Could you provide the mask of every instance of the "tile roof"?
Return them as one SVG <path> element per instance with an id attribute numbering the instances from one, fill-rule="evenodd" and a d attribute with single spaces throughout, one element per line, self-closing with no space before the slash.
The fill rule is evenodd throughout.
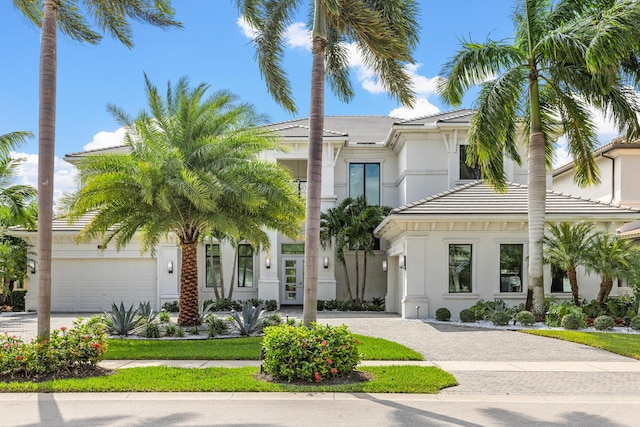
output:
<path id="1" fill-rule="evenodd" d="M 481 181 L 475 181 L 470 183 L 407 205 L 396 208 L 391 211 L 391 216 L 414 215 L 479 215 L 483 214 L 496 215 L 515 215 L 528 213 L 527 185 L 508 183 L 506 193 L 498 193 L 491 187 Z M 548 190 L 546 197 L 546 215 L 563 215 L 580 216 L 601 215 L 605 216 L 626 214 L 640 218 L 640 210 L 563 194 Z"/>
<path id="2" fill-rule="evenodd" d="M 427 125 L 439 123 L 462 124 L 468 124 L 475 113 L 475 110 L 467 109 L 459 109 L 452 111 L 439 113 L 431 115 L 401 121 L 397 124 L 404 125 Z"/>
<path id="3" fill-rule="evenodd" d="M 325 116 L 324 127 L 324 137 L 334 137 L 339 136 L 348 137 L 350 143 L 383 143 L 388 135 L 393 125 L 399 122 L 399 119 L 386 116 Z M 284 137 L 292 137 L 307 138 L 309 130 L 309 119 L 308 117 L 267 125 L 266 127 L 277 131 Z"/>

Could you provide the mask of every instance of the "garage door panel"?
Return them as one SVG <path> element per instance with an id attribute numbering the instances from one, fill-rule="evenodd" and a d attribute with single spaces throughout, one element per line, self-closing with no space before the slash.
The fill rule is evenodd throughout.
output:
<path id="1" fill-rule="evenodd" d="M 52 311 L 97 311 L 110 310 L 112 302 L 118 305 L 123 301 L 127 310 L 131 304 L 136 305 L 140 302 L 150 301 L 153 308 L 157 310 L 156 304 L 157 296 L 156 259 L 116 259 L 100 258 L 98 259 L 52 259 Z"/>

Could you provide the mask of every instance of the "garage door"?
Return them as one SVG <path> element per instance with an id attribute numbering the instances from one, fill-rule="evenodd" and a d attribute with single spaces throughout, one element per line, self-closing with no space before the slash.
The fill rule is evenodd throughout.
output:
<path id="1" fill-rule="evenodd" d="M 110 310 L 112 302 L 119 304 L 122 300 L 127 308 L 132 304 L 136 305 L 140 302 L 150 301 L 153 308 L 157 310 L 156 259 L 117 259 L 101 258 L 99 259 L 52 259 L 52 311 L 61 311 L 92 312 Z"/>

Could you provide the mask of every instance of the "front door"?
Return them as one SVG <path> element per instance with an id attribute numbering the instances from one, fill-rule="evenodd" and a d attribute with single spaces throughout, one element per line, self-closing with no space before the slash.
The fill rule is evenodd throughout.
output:
<path id="1" fill-rule="evenodd" d="M 304 273 L 303 268 L 304 256 L 284 256 L 282 260 L 283 284 L 283 292 L 281 304 L 286 305 L 299 305 L 303 304 L 303 281 Z"/>

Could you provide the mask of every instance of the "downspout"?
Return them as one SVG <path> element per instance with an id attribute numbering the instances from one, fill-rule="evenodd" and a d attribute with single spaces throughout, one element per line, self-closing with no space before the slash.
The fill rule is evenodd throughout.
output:
<path id="1" fill-rule="evenodd" d="M 612 160 L 612 172 L 611 193 L 611 197 L 609 203 L 610 204 L 612 204 L 614 199 L 615 181 L 615 159 L 603 153 L 601 157 L 606 158 Z"/>

